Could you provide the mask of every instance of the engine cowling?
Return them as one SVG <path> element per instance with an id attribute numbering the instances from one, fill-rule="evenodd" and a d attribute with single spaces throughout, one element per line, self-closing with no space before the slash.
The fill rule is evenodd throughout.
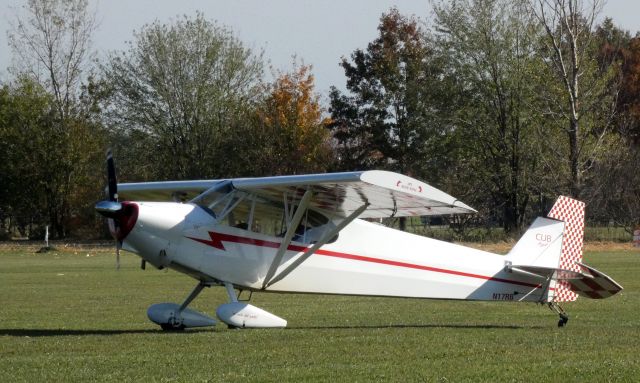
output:
<path id="1" fill-rule="evenodd" d="M 176 329 L 196 327 L 214 326 L 216 324 L 216 320 L 202 313 L 186 308 L 178 314 L 180 305 L 175 303 L 161 303 L 152 305 L 148 308 L 147 313 L 149 319 L 163 328 L 172 328 Z"/>
<path id="2" fill-rule="evenodd" d="M 230 326 L 241 328 L 279 328 L 286 327 L 287 321 L 279 317 L 264 310 L 244 302 L 234 302 L 220 305 L 216 310 L 216 314 L 219 319 Z"/>

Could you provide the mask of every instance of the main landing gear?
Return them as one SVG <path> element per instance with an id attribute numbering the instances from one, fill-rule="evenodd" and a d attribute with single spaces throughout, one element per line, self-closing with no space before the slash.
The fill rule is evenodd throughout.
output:
<path id="1" fill-rule="evenodd" d="M 569 319 L 568 315 L 557 302 L 549 302 L 548 307 L 552 310 L 556 312 L 559 316 L 558 327 L 564 327 L 567 323 Z"/>
<path id="2" fill-rule="evenodd" d="M 174 303 L 161 303 L 150 306 L 147 312 L 149 319 L 160 326 L 164 331 L 178 331 L 187 328 L 213 326 L 217 323 L 215 319 L 187 307 L 205 287 L 210 287 L 212 283 L 200 281 L 181 305 Z M 216 311 L 216 316 L 230 328 L 277 328 L 286 327 L 287 321 L 257 307 L 238 300 L 233 283 L 223 282 L 231 302 L 220 305 Z"/>

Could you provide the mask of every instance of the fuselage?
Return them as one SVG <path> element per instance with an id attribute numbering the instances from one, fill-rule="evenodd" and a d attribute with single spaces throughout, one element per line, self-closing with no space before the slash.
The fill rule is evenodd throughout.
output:
<path id="1" fill-rule="evenodd" d="M 544 293 L 540 279 L 510 272 L 504 267 L 508 257 L 400 231 L 363 220 L 354 220 L 342 230 L 333 242 L 325 244 L 283 279 L 267 287 L 264 291 L 430 298 L 442 299 L 539 301 Z M 265 277 L 283 240 L 281 236 L 267 235 L 242 228 L 222 224 L 201 207 L 191 204 L 147 202 L 136 202 L 138 209 L 137 221 L 122 243 L 124 248 L 137 254 L 156 267 L 169 267 L 188 274 L 198 279 L 213 282 L 229 282 L 241 289 L 262 290 Z M 289 244 L 276 273 L 282 271 L 313 244 L 313 240 L 297 238 Z"/>

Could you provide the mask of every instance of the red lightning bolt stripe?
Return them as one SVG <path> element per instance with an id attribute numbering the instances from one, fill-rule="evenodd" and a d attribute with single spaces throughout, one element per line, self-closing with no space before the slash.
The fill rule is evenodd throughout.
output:
<path id="1" fill-rule="evenodd" d="M 315 254 L 319 255 L 372 263 L 429 271 L 492 281 L 529 287 L 540 288 L 541 284 L 536 284 L 494 277 L 453 270 L 439 268 L 409 263 L 357 255 L 319 249 Z M 215 232 L 209 232 L 210 240 L 191 237 L 186 237 L 193 240 L 222 250 L 226 250 L 222 242 L 230 242 L 277 249 L 280 247 L 280 242 L 268 241 Z M 294 245 L 289 245 L 287 250 L 291 251 L 302 252 L 306 251 L 308 248 L 304 246 Z"/>

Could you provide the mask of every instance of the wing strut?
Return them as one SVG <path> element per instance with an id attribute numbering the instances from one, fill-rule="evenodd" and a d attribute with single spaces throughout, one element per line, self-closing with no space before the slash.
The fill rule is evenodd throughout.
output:
<path id="1" fill-rule="evenodd" d="M 311 247 L 303 254 L 293 262 L 284 270 L 269 282 L 265 284 L 263 288 L 268 287 L 281 280 L 298 267 L 303 262 L 317 251 L 320 247 L 324 245 L 340 231 L 365 211 L 369 204 L 370 203 L 366 202 L 348 216 L 343 219 L 339 224 L 324 234 L 322 238 Z"/>
<path id="2" fill-rule="evenodd" d="M 311 190 L 307 190 L 303 196 L 296 210 L 278 250 L 270 266 L 263 283 L 262 289 L 264 289 L 274 275 L 281 262 L 284 255 L 301 221 L 313 194 Z"/>

